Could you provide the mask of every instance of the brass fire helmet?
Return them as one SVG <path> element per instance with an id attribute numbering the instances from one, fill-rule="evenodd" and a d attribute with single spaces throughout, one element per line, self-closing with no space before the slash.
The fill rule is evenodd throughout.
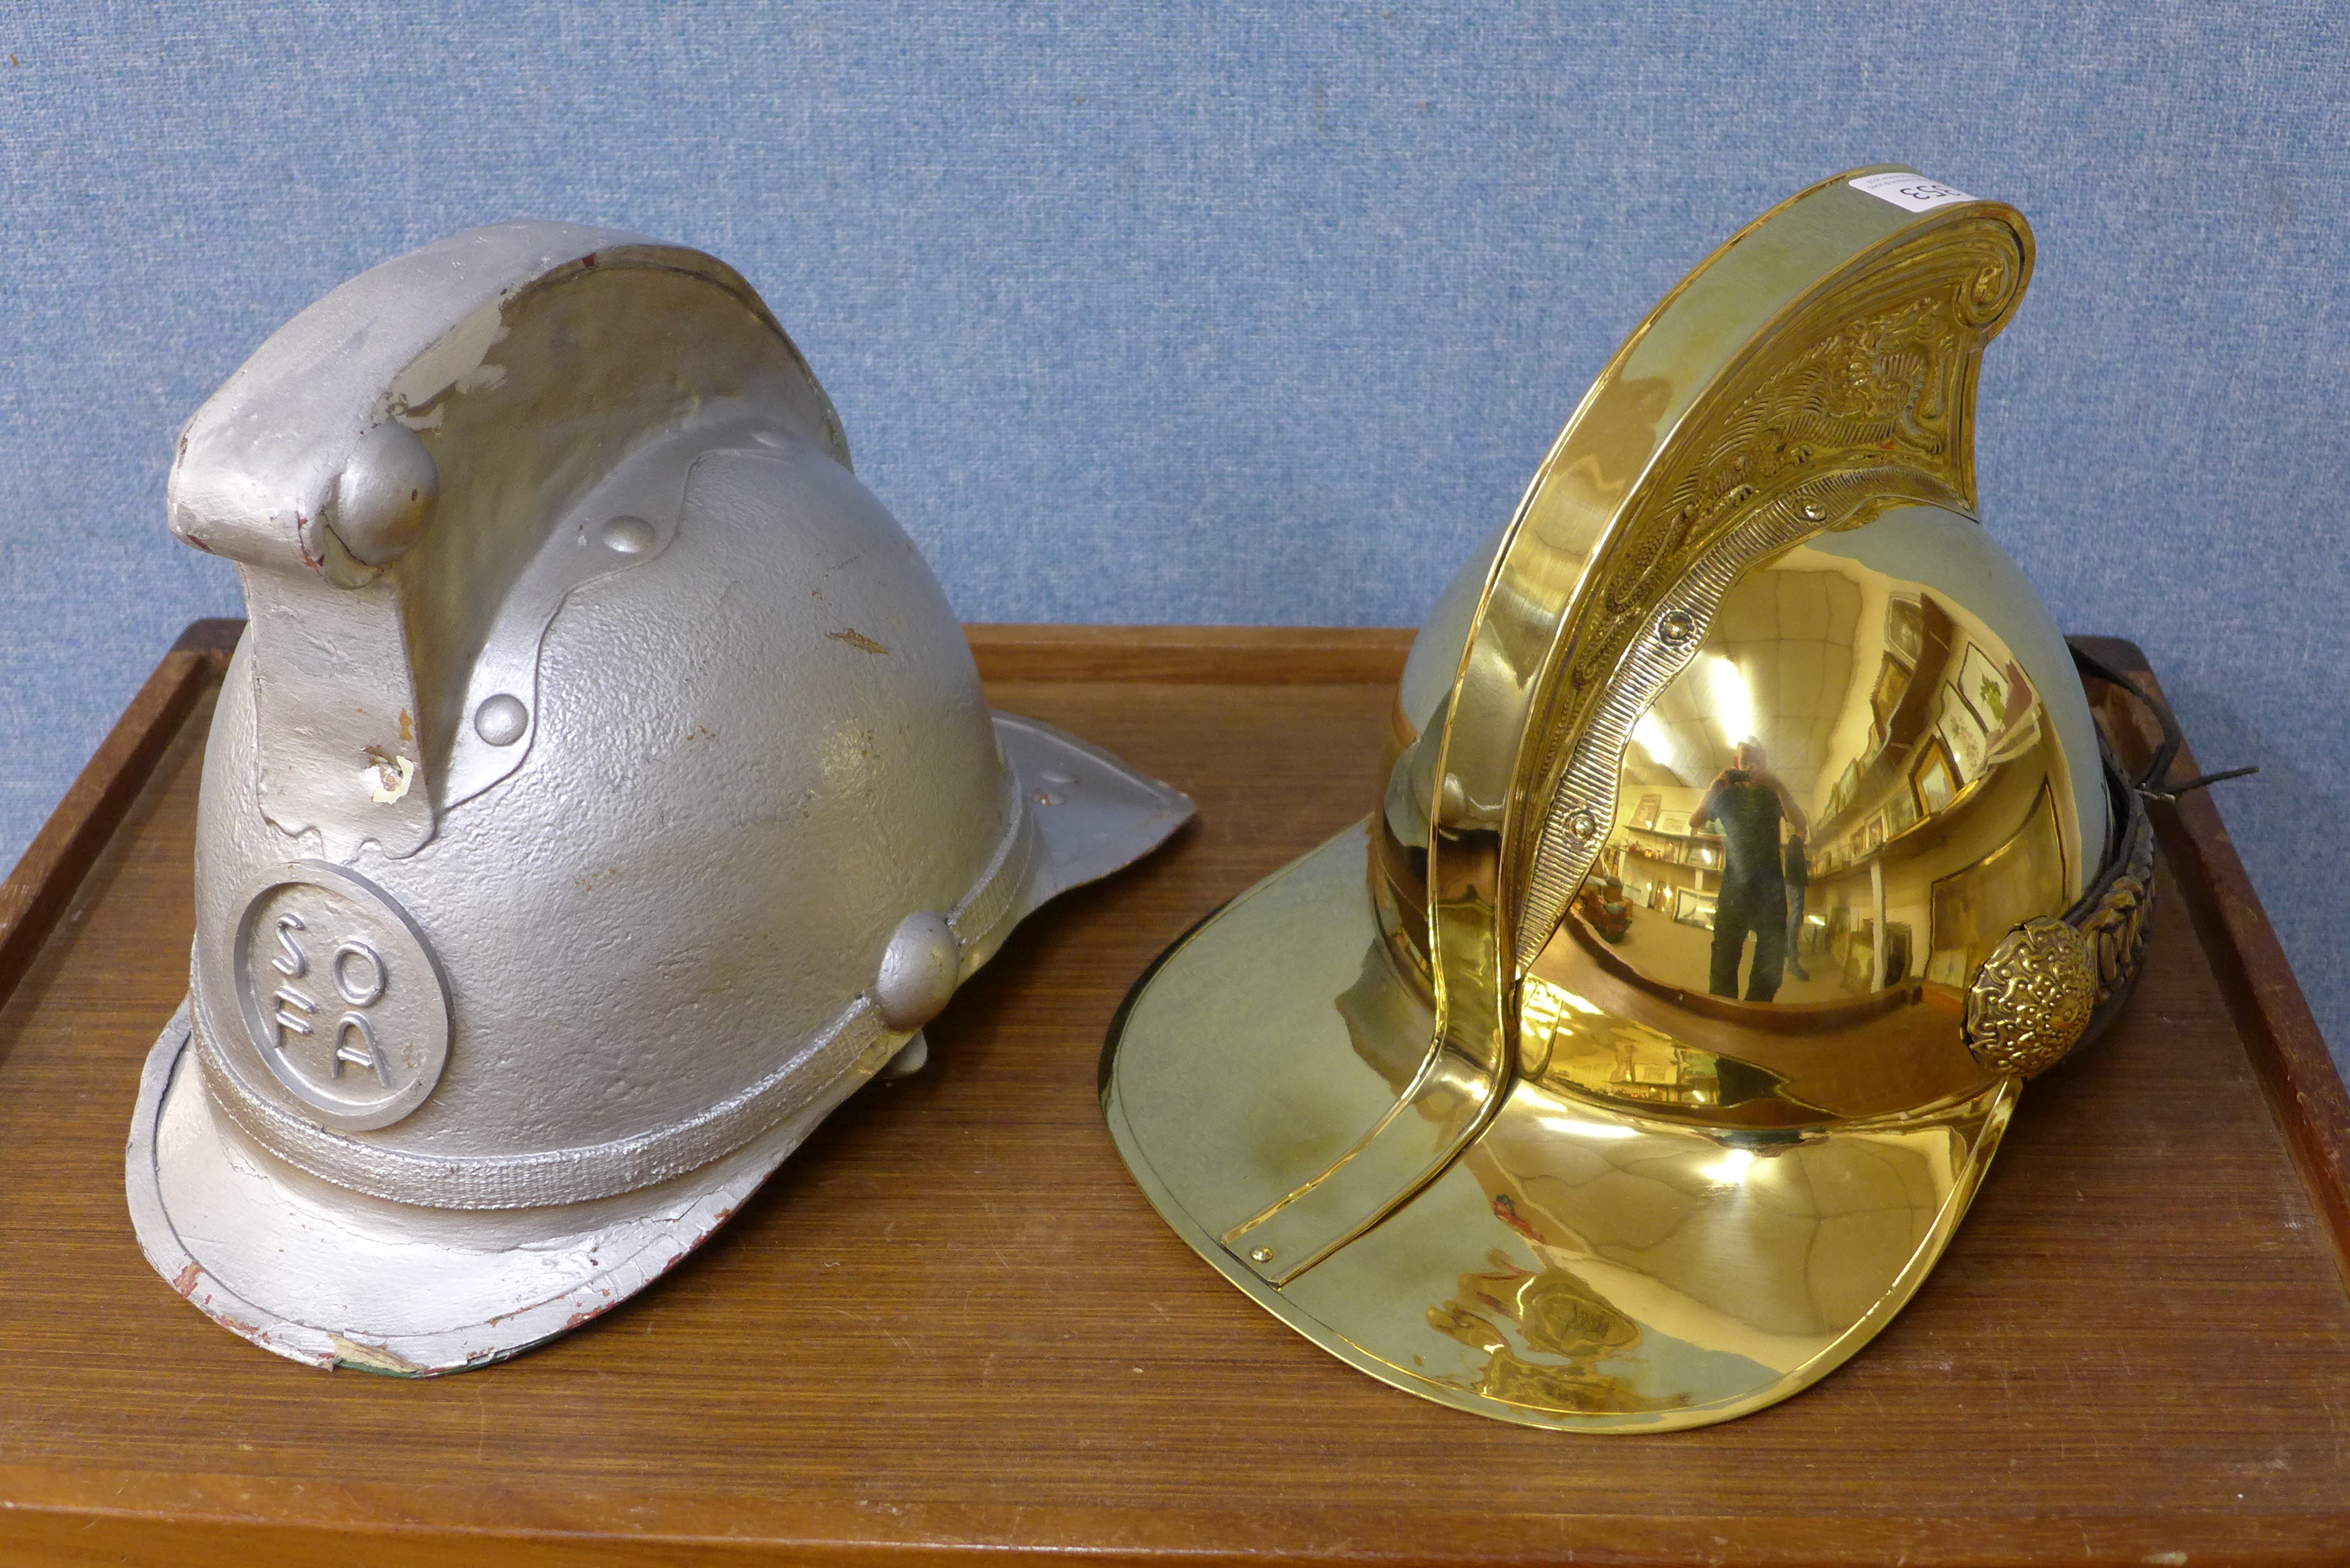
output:
<path id="1" fill-rule="evenodd" d="M 1630 336 L 1569 421 L 1498 542 L 1446 589 L 1402 676 L 1390 783 L 1374 815 L 1247 892 L 1180 940 L 1134 989 L 1104 1055 L 1104 1108 L 1123 1158 L 1166 1220 L 1232 1282 L 1315 1343 L 1397 1387 L 1480 1414 L 1563 1430 L 1658 1432 L 1733 1418 L 1804 1389 L 1862 1347 L 1917 1290 L 1965 1212 L 2025 1079 L 2059 1061 L 2118 1007 L 2142 950 L 2152 863 L 2145 815 L 2105 754 L 2068 649 L 2021 572 L 1978 523 L 1970 429 L 1981 347 L 2011 318 L 2033 267 L 2031 231 L 2013 209 L 1882 167 L 1826 181 L 1765 213 L 1708 259 Z"/>

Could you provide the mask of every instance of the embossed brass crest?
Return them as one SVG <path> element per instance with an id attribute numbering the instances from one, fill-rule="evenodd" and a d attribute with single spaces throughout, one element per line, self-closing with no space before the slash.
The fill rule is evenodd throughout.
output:
<path id="1" fill-rule="evenodd" d="M 1904 501 L 1975 510 L 1971 415 L 1982 348 L 2012 314 L 2031 270 L 2029 229 L 2007 212 L 1955 221 L 1856 265 L 1746 348 L 1741 361 L 1683 417 L 1702 433 L 1668 455 L 1670 466 L 1643 481 L 1590 555 L 1591 581 L 1558 628 L 1554 646 L 1575 650 L 1535 685 L 1531 719 L 1545 739 L 1522 754 L 1516 799 L 1540 813 L 1513 953 L 1521 968 L 1531 962 L 1591 864 L 1567 821 L 1579 810 L 1607 817 L 1631 721 L 1687 663 L 1646 636 L 1661 613 L 1682 615 L 1700 636 L 1728 585 L 1763 556 L 1824 531 L 1856 528 Z M 1589 461 L 1570 425 L 1530 496 L 1519 531 L 1542 518 L 1555 470 Z"/>

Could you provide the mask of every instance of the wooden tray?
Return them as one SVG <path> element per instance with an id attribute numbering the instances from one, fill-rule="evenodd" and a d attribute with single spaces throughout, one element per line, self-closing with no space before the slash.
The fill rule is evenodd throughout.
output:
<path id="1" fill-rule="evenodd" d="M 1066 726 L 1191 792 L 1201 819 L 1143 867 L 1062 900 L 1025 926 L 932 1032 L 932 1067 L 853 1100 L 693 1260 L 589 1329 L 495 1369 L 421 1383 L 309 1369 L 260 1353 L 191 1311 L 142 1262 L 123 1208 L 122 1148 L 141 1059 L 185 985 L 192 817 L 203 729 L 235 622 L 190 628 L 0 892 L 0 1534 L 9 1562 L 653 1563 L 942 1558 L 988 1547 L 1100 1560 L 1610 1560 L 2143 1563 L 2334 1561 L 2350 1552 L 2350 1296 L 2337 1270 L 2350 1227 L 2350 1104 L 2209 799 L 2160 809 L 2165 900 L 2144 984 L 2116 1035 L 2028 1093 L 1973 1213 L 1926 1288 L 1874 1345 L 1813 1391 L 1749 1418 L 1682 1436 L 1579 1439 L 1482 1420 L 1400 1395 L 1321 1353 L 1232 1292 L 1159 1221 L 1121 1168 L 1099 1118 L 1094 1074 L 1105 1025 L 1128 981 L 1183 927 L 1367 809 L 1406 636 L 1390 632 L 973 628 L 994 701 Z"/>

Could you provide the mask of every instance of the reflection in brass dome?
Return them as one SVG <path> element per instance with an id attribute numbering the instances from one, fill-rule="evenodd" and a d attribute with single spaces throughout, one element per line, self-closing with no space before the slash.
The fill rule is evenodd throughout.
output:
<path id="1" fill-rule="evenodd" d="M 2066 758 L 2096 754 L 2094 738 L 2059 735 L 2086 722 L 2068 664 L 2037 613 L 2023 615 L 1977 523 L 1922 506 L 1783 552 L 1735 584 L 1724 597 L 1693 659 L 1634 724 L 1613 817 L 1586 888 L 1534 968 L 1576 996 L 1605 991 L 1617 1027 L 1647 1029 L 1676 1048 L 1703 1050 L 1727 1027 L 1748 1070 L 1771 1075 L 1794 1118 L 1893 1113 L 1984 1085 L 1992 1077 L 1962 1049 L 1966 986 L 2008 930 L 2072 907 L 2107 837 L 2103 782 Z M 1654 1103 L 1653 1090 L 1622 1076 L 1574 1079 L 1586 1091 Z M 2061 719 L 2042 694 L 2043 685 L 2065 698 Z M 1870 564 L 1889 555 L 1905 563 L 1898 573 Z"/>
<path id="2" fill-rule="evenodd" d="M 1967 1049 L 1967 988 L 2010 930 L 2073 908 L 2107 847 L 2112 813 L 2100 772 L 2068 761 L 2100 753 L 2070 656 L 2019 571 L 1974 519 L 1934 506 L 1907 506 L 1780 552 L 1729 587 L 1687 663 L 1632 724 L 1611 815 L 1587 878 L 1533 965 L 1520 1000 L 1522 1071 L 1562 996 L 1565 1025 L 1549 1053 L 1549 1075 L 1588 1094 L 1744 1126 L 1790 1126 L 1905 1111 L 1979 1092 L 2001 1075 Z M 1409 672 L 1398 711 L 1399 754 L 1374 843 L 1374 898 L 1399 970 L 1425 977 L 1427 784 L 1442 711 L 1415 713 Z M 1484 556 L 1466 566 L 1445 600 L 1459 602 L 1489 569 Z M 1768 836 L 1724 831 L 1742 805 Z M 1742 928 L 1729 931 L 1720 918 L 1725 889 Z M 1450 635 L 1441 606 L 1421 641 Z M 1440 646 L 1424 668 L 1459 659 Z M 1735 781 L 1742 747 L 1753 778 Z"/>

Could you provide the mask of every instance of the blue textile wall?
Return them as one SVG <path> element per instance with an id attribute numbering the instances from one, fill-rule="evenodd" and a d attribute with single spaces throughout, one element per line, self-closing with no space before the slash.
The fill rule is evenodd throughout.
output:
<path id="1" fill-rule="evenodd" d="M 2022 207 L 2038 231 L 2036 283 L 1985 369 L 1979 458 L 1988 521 L 2070 628 L 2136 637 L 2167 680 L 2206 764 L 2261 763 L 2221 804 L 2336 1049 L 2350 1045 L 2350 719 L 2345 719 L 2345 418 L 2350 389 L 2350 26 L 2335 4 L 1835 5 L 1814 0 L 1686 0 L 1640 6 L 1269 3 L 671 5 L 598 0 L 466 7 L 438 0 L 308 7 L 207 2 L 0 6 L 0 867 L 11 863 L 182 622 L 240 608 L 233 574 L 167 537 L 161 502 L 172 436 L 190 411 L 279 323 L 350 273 L 464 226 L 525 214 L 611 223 L 710 249 L 747 274 L 795 337 L 842 410 L 863 477 L 914 534 L 966 619 L 1412 624 L 1471 544 L 1505 518 L 1544 447 L 1623 333 L 1713 244 L 1784 194 L 1846 166 L 1889 159 Z"/>

